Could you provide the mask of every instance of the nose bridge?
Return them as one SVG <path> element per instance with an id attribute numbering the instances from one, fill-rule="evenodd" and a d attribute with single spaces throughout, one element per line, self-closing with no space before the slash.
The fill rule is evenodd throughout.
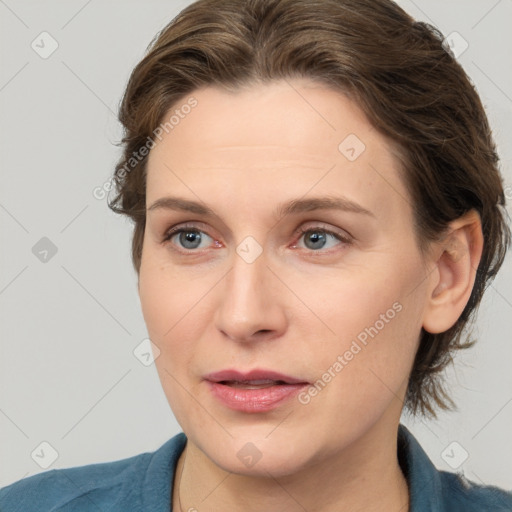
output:
<path id="1" fill-rule="evenodd" d="M 265 291 L 268 279 L 267 275 L 269 272 L 265 255 L 263 253 L 256 257 L 252 253 L 250 258 L 245 258 L 253 251 L 250 249 L 240 257 L 239 247 L 233 261 L 232 271 L 228 275 L 225 302 L 242 316 L 249 318 L 256 318 L 259 310 L 264 309 L 264 301 Z"/>
<path id="2" fill-rule="evenodd" d="M 252 236 L 246 236 L 236 247 L 235 253 L 233 256 L 233 265 L 228 280 L 230 291 L 229 295 L 234 299 L 238 300 L 240 306 L 253 302 L 257 303 L 259 299 L 259 295 L 264 289 L 266 285 L 267 279 L 266 275 L 269 271 L 267 267 L 268 259 L 268 253 L 264 250 L 262 245 Z"/>
<path id="3" fill-rule="evenodd" d="M 237 246 L 237 253 L 233 255 L 233 263 L 231 271 L 227 274 L 217 313 L 217 327 L 229 337 L 241 341 L 250 339 L 252 335 L 260 331 L 273 331 L 278 330 L 283 326 L 284 316 L 273 286 L 271 286 L 270 280 L 275 278 L 267 266 L 268 262 L 262 248 L 258 248 L 252 240 L 245 240 Z"/>

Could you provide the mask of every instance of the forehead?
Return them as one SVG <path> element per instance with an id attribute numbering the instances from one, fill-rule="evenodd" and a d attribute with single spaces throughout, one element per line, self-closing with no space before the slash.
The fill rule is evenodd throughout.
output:
<path id="1" fill-rule="evenodd" d="M 230 201 L 234 207 L 237 199 L 255 202 L 264 195 L 265 202 L 317 193 L 340 194 L 371 207 L 377 215 L 394 213 L 409 208 L 406 190 L 399 176 L 399 162 L 393 154 L 388 140 L 373 128 L 362 111 L 343 94 L 316 83 L 303 80 L 274 82 L 256 85 L 232 92 L 213 87 L 196 90 L 191 95 L 198 104 L 186 114 L 182 112 L 178 123 L 166 133 L 151 151 L 148 163 L 147 203 L 166 193 L 180 193 L 189 197 L 193 194 L 205 200 L 208 196 Z M 166 118 L 187 102 L 186 98 L 173 107 Z"/>

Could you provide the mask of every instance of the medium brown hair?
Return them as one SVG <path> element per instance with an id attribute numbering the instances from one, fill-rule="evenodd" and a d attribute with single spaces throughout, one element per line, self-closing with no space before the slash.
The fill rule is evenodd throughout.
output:
<path id="1" fill-rule="evenodd" d="M 173 108 L 200 87 L 219 86 L 234 90 L 248 85 L 282 79 L 309 78 L 339 91 L 356 102 L 377 130 L 390 139 L 400 155 L 403 177 L 414 209 L 415 233 L 422 251 L 447 230 L 447 224 L 473 209 L 480 215 L 484 237 L 484 247 L 470 299 L 456 324 L 444 333 L 432 334 L 422 330 L 420 344 L 410 377 L 404 406 L 412 413 L 436 416 L 435 408 L 450 409 L 456 407 L 443 385 L 440 372 L 451 362 L 454 351 L 471 346 L 467 329 L 485 290 L 503 262 L 511 237 L 504 215 L 505 199 L 496 150 L 484 109 L 478 95 L 461 66 L 445 47 L 442 34 L 431 25 L 415 21 L 391 0 L 199 0 L 187 7 L 158 34 L 150 45 L 145 56 L 132 72 L 120 108 L 119 118 L 124 128 L 123 153 L 114 174 L 117 196 L 108 203 L 112 210 L 129 216 L 134 222 L 132 261 L 138 274 L 140 268 L 146 213 L 146 158 L 133 158 L 155 138 L 155 131 Z"/>

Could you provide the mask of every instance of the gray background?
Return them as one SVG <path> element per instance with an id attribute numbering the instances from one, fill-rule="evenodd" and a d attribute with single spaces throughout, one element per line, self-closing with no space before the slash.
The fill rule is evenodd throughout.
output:
<path id="1" fill-rule="evenodd" d="M 52 462 L 53 450 L 41 442 L 48 442 L 59 456 L 48 468 L 57 468 L 112 460 L 155 449 L 180 430 L 162 392 L 154 365 L 145 366 L 132 352 L 147 336 L 136 288 L 136 278 L 130 262 L 130 223 L 109 211 L 105 200 L 94 199 L 92 190 L 108 181 L 119 154 L 120 127 L 114 115 L 129 74 L 156 33 L 190 1 L 67 0 L 61 1 L 0 0 L 0 123 L 1 127 L 0 250 L 0 486 L 44 470 L 41 466 Z M 480 339 L 476 347 L 458 358 L 456 367 L 448 373 L 450 387 L 460 411 L 440 415 L 438 422 L 404 419 L 439 469 L 462 471 L 472 480 L 512 488 L 512 373 L 509 366 L 512 356 L 509 321 L 512 313 L 512 269 L 509 258 L 482 305 L 476 331 Z M 458 57 L 478 88 L 488 112 L 500 150 L 508 197 L 512 199 L 512 114 L 511 38 L 512 0 L 435 1 L 405 0 L 398 3 L 414 16 L 437 25 L 446 36 L 456 30 L 470 46 Z M 52 55 L 43 60 L 30 46 L 46 30 L 60 45 Z M 32 252 L 35 245 L 45 236 L 57 247 L 57 253 L 43 262 Z"/>

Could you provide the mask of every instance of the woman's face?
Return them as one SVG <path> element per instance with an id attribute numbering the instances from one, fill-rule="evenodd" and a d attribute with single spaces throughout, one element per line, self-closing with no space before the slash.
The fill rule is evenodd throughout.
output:
<path id="1" fill-rule="evenodd" d="M 410 199 L 398 173 L 398 164 L 385 139 L 372 127 L 359 109 L 341 94 L 304 80 L 259 85 L 231 94 L 212 87 L 195 91 L 196 107 L 183 109 L 178 122 L 149 153 L 147 180 L 147 217 L 139 284 L 140 298 L 149 336 L 160 351 L 156 364 L 165 394 L 180 425 L 190 441 L 219 466 L 236 473 L 286 475 L 353 446 L 373 433 L 374 441 L 386 432 L 395 436 L 409 374 L 416 351 L 428 294 L 427 270 L 415 241 Z"/>

